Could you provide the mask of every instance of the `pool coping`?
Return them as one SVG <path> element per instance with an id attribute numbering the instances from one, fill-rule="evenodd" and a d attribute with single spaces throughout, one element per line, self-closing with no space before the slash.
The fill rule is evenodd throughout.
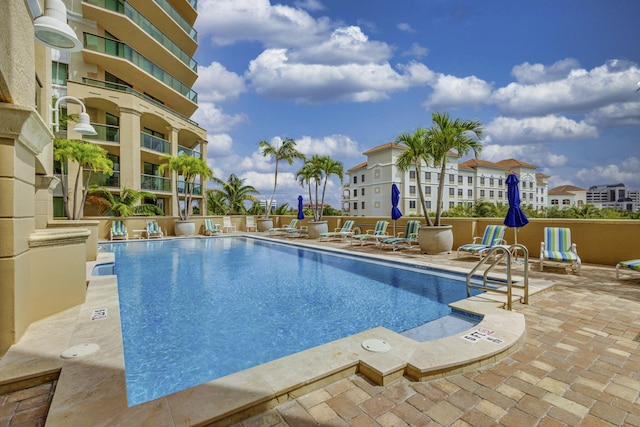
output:
<path id="1" fill-rule="evenodd" d="M 89 276 L 94 265 L 113 261 L 113 253 L 100 253 L 97 260 L 87 264 L 88 285 L 86 303 L 33 325 L 20 343 L 16 344 L 0 361 L 0 386 L 18 380 L 58 371 L 60 375 L 47 420 L 47 425 L 107 425 L 112 424 L 195 425 L 228 425 L 269 409 L 358 372 L 382 386 L 404 375 L 416 380 L 426 380 L 471 370 L 496 361 L 517 350 L 525 335 L 525 323 L 522 314 L 501 309 L 505 302 L 503 296 L 480 295 L 451 304 L 457 309 L 485 316 L 480 324 L 459 334 L 421 343 L 381 327 L 373 329 L 316 347 L 132 407 L 127 406 L 126 389 L 116 276 Z M 94 343 L 100 346 L 99 352 L 83 357 L 62 360 L 59 356 L 64 349 L 84 343 Z M 296 240 L 287 244 L 389 261 L 389 254 L 362 254 Z M 372 353 L 361 345 L 367 339 L 382 339 L 392 347 L 387 353 Z M 411 260 L 405 264 L 465 273 L 466 270 Z M 531 292 L 536 292 L 553 285 L 550 281 L 530 281 Z M 282 243 L 282 240 L 250 235 L 249 237 Z M 106 309 L 107 316 L 97 318 L 94 312 Z M 477 331 L 493 332 L 489 334 L 475 334 L 476 341 L 469 341 Z M 49 344 L 43 352 L 42 340 L 49 340 Z M 498 344 L 486 337 L 502 340 Z"/>

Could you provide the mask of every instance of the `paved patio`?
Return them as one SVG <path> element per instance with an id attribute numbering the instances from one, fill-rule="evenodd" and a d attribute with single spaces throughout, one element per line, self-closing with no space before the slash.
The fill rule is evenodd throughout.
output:
<path id="1" fill-rule="evenodd" d="M 528 336 L 520 349 L 496 363 L 471 372 L 424 382 L 414 382 L 403 377 L 386 386 L 377 386 L 357 374 L 341 380 L 234 425 L 239 426 L 396 426 L 411 425 L 495 426 L 618 425 L 640 426 L 640 342 L 636 341 L 640 333 L 640 275 L 616 281 L 614 268 L 585 265 L 581 276 L 570 274 L 559 268 L 550 268 L 541 273 L 536 266 L 530 270 L 532 277 L 556 281 L 556 288 L 533 296 L 529 305 L 517 304 L 513 308 L 525 316 Z M 56 382 L 0 395 L 0 426 L 23 425 L 42 425 Z M 457 260 L 455 255 L 429 256 L 410 250 L 395 255 L 468 269 L 474 265 L 474 259 Z M 352 246 L 351 250 L 381 253 L 377 248 Z M 345 249 L 345 243 L 318 243 Z M 163 425 L 174 425 L 165 419 Z"/>

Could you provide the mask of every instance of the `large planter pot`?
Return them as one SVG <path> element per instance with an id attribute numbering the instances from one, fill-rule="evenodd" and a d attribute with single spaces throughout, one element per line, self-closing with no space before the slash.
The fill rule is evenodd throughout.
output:
<path id="1" fill-rule="evenodd" d="M 260 232 L 264 232 L 269 230 L 273 228 L 273 222 L 272 218 L 258 218 L 257 223 L 257 230 Z"/>
<path id="2" fill-rule="evenodd" d="M 319 238 L 321 233 L 328 232 L 328 222 L 323 220 L 324 221 L 309 221 L 307 225 L 308 229 L 308 235 L 309 239 L 315 239 Z"/>
<path id="3" fill-rule="evenodd" d="M 176 220 L 174 224 L 174 232 L 176 236 L 191 236 L 195 234 L 195 222 L 191 220 Z"/>
<path id="4" fill-rule="evenodd" d="M 418 241 L 422 252 L 427 254 L 436 255 L 434 254 L 451 253 L 453 246 L 453 234 L 451 225 L 443 225 L 439 226 L 421 226 L 418 233 Z"/>

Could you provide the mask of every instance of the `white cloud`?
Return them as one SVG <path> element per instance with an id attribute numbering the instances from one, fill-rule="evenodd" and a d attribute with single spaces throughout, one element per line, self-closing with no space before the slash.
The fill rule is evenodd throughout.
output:
<path id="1" fill-rule="evenodd" d="M 207 153 L 208 157 L 222 157 L 233 154 L 233 141 L 231 136 L 222 132 L 221 134 L 208 134 L 208 140 Z"/>
<path id="2" fill-rule="evenodd" d="M 213 62 L 208 66 L 199 65 L 198 72 L 199 77 L 194 86 L 194 90 L 198 93 L 198 98 L 200 102 L 215 102 L 228 101 L 237 99 L 240 94 L 246 91 L 244 77 L 232 72 L 227 71 L 223 65 L 217 62 Z"/>
<path id="3" fill-rule="evenodd" d="M 298 150 L 307 156 L 318 155 L 336 157 L 360 157 L 362 150 L 358 148 L 358 143 L 347 136 L 339 135 L 331 135 L 320 138 L 313 138 L 309 136 L 304 136 L 296 140 Z"/>
<path id="4" fill-rule="evenodd" d="M 314 64 L 293 63 L 289 59 L 287 49 L 268 49 L 251 62 L 247 73 L 257 93 L 267 97 L 293 100 L 297 102 L 310 103 L 337 101 L 366 102 L 387 99 L 391 92 L 408 88 L 413 86 L 426 84 L 428 78 L 432 73 L 424 65 L 415 63 L 397 67 L 404 73 L 399 73 L 387 63 L 379 64 L 359 64 L 355 63 L 333 66 Z"/>
<path id="5" fill-rule="evenodd" d="M 548 142 L 592 138 L 598 138 L 598 131 L 595 127 L 588 124 L 583 121 L 579 122 L 560 116 L 549 115 L 542 117 L 534 117 L 519 119 L 507 117 L 498 117 L 485 126 L 485 131 L 488 141 L 506 144 L 523 144 L 535 142 Z"/>
<path id="6" fill-rule="evenodd" d="M 561 80 L 567 77 L 573 69 L 577 69 L 579 66 L 579 62 L 574 59 L 568 58 L 563 60 L 558 61 L 550 66 L 546 66 L 538 63 L 532 64 L 526 62 L 522 64 L 514 66 L 512 70 L 512 74 L 520 84 L 534 84 L 553 81 Z"/>
<path id="7" fill-rule="evenodd" d="M 318 41 L 322 35 L 329 31 L 330 21 L 325 18 L 315 19 L 304 10 L 282 5 L 271 5 L 270 0 L 200 0 L 198 5 L 199 15 L 196 25 L 201 39 L 205 36 L 210 35 L 214 43 L 220 45 L 226 45 L 241 41 L 258 41 L 269 47 L 277 46 L 282 47 L 307 46 Z M 315 2 L 306 2 L 308 6 Z"/>
<path id="8" fill-rule="evenodd" d="M 403 52 L 401 56 L 410 56 L 414 57 L 419 58 L 425 57 L 428 53 L 428 49 L 425 47 L 420 46 L 419 44 L 414 42 L 409 50 Z"/>
<path id="9" fill-rule="evenodd" d="M 527 159 L 526 161 L 541 167 L 558 167 L 566 165 L 569 159 L 564 155 L 559 155 L 551 152 L 547 149 L 534 144 L 530 145 L 506 145 L 488 144 L 483 147 L 482 159 L 494 162 L 510 158 L 521 159 Z"/>
<path id="10" fill-rule="evenodd" d="M 398 29 L 402 31 L 411 33 L 415 33 L 415 31 L 410 24 L 406 23 L 399 23 L 397 26 Z"/>
<path id="11" fill-rule="evenodd" d="M 294 2 L 294 5 L 302 9 L 313 11 L 323 10 L 326 8 L 325 7 L 320 1 L 316 0 L 300 0 L 302 1 L 298 1 Z"/>
<path id="12" fill-rule="evenodd" d="M 634 189 L 640 188 L 640 174 L 637 173 L 640 168 L 640 158 L 634 157 L 629 157 L 620 164 L 611 164 L 604 166 L 598 166 L 588 169 L 581 169 L 576 173 L 576 177 L 584 182 L 603 184 L 609 184 L 624 183 L 628 187 Z"/>
<path id="13" fill-rule="evenodd" d="M 215 133 L 226 132 L 239 124 L 247 121 L 247 117 L 243 114 L 229 115 L 224 113 L 222 109 L 218 108 L 213 104 L 208 102 L 201 102 L 198 109 L 191 118 L 210 133 Z"/>
<path id="14" fill-rule="evenodd" d="M 474 76 L 470 76 L 462 78 L 449 75 L 445 75 L 439 74 L 432 85 L 434 91 L 425 102 L 425 106 L 429 108 L 448 108 L 479 104 L 487 101 L 491 95 L 492 85 Z"/>
<path id="15" fill-rule="evenodd" d="M 635 64 L 625 61 L 613 60 L 591 70 L 577 68 L 577 64 L 571 60 L 565 60 L 550 67 L 523 65 L 515 72 L 517 77 L 526 83 L 519 82 L 510 84 L 494 92 L 492 101 L 504 115 L 543 115 L 557 113 L 586 113 L 595 108 L 600 108 L 616 102 L 633 101 L 632 83 L 640 78 L 640 68 Z"/>
<path id="16" fill-rule="evenodd" d="M 595 110 L 587 114 L 585 122 L 595 125 L 610 126 L 640 125 L 640 102 L 624 102 L 622 103 L 614 103 Z"/>

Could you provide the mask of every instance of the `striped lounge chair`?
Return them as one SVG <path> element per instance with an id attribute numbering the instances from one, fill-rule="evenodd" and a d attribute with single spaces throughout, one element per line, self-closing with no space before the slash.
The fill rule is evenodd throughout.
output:
<path id="1" fill-rule="evenodd" d="M 576 244 L 571 242 L 570 228 L 546 227 L 544 231 L 544 242 L 541 242 L 540 253 L 540 271 L 543 271 L 543 264 L 560 264 L 568 265 L 574 272 L 579 273 L 581 266 L 581 261 L 577 253 L 577 249 Z"/>
<path id="2" fill-rule="evenodd" d="M 459 258 L 464 255 L 475 255 L 481 258 L 485 256 L 493 246 L 507 244 L 503 237 L 507 227 L 503 225 L 488 225 L 485 229 L 484 233 L 482 237 L 474 237 L 472 243 L 467 244 L 460 246 L 457 250 L 457 257 Z"/>
<path id="3" fill-rule="evenodd" d="M 208 236 L 211 236 L 222 232 L 222 231 L 219 226 L 219 225 L 214 223 L 213 219 L 205 219 L 204 222 L 204 234 Z"/>
<path id="4" fill-rule="evenodd" d="M 325 232 L 320 234 L 320 241 L 339 240 L 344 240 L 347 238 L 352 236 L 353 234 L 352 228 L 354 224 L 354 220 L 347 220 L 341 228 L 337 228 L 332 232 Z"/>
<path id="5" fill-rule="evenodd" d="M 297 225 L 299 220 L 297 218 L 293 218 L 287 226 L 283 227 L 277 227 L 269 229 L 268 232 L 271 234 L 286 234 L 289 232 L 297 230 Z"/>
<path id="6" fill-rule="evenodd" d="M 152 238 L 163 238 L 163 232 L 157 221 L 153 220 L 149 220 L 151 221 L 147 221 L 146 232 L 147 238 L 151 239 Z"/>
<path id="7" fill-rule="evenodd" d="M 636 259 L 632 260 L 624 261 L 619 262 L 616 266 L 616 278 L 619 279 L 621 274 L 625 274 L 640 273 L 640 259 Z"/>
<path id="8" fill-rule="evenodd" d="M 376 223 L 374 230 L 367 230 L 366 234 L 361 234 L 353 235 L 350 240 L 352 244 L 359 243 L 361 246 L 370 243 L 375 244 L 379 243 L 382 239 L 390 237 L 386 232 L 387 227 L 389 223 L 388 221 L 381 220 Z"/>
<path id="9" fill-rule="evenodd" d="M 110 240 L 128 240 L 128 232 L 123 220 L 113 220 L 110 232 Z"/>
<path id="10" fill-rule="evenodd" d="M 386 238 L 381 240 L 381 246 L 390 245 L 394 252 L 398 249 L 405 248 L 410 248 L 418 245 L 418 231 L 420 227 L 420 221 L 415 220 L 411 220 L 407 222 L 405 232 L 399 232 L 396 237 L 392 237 Z"/>

